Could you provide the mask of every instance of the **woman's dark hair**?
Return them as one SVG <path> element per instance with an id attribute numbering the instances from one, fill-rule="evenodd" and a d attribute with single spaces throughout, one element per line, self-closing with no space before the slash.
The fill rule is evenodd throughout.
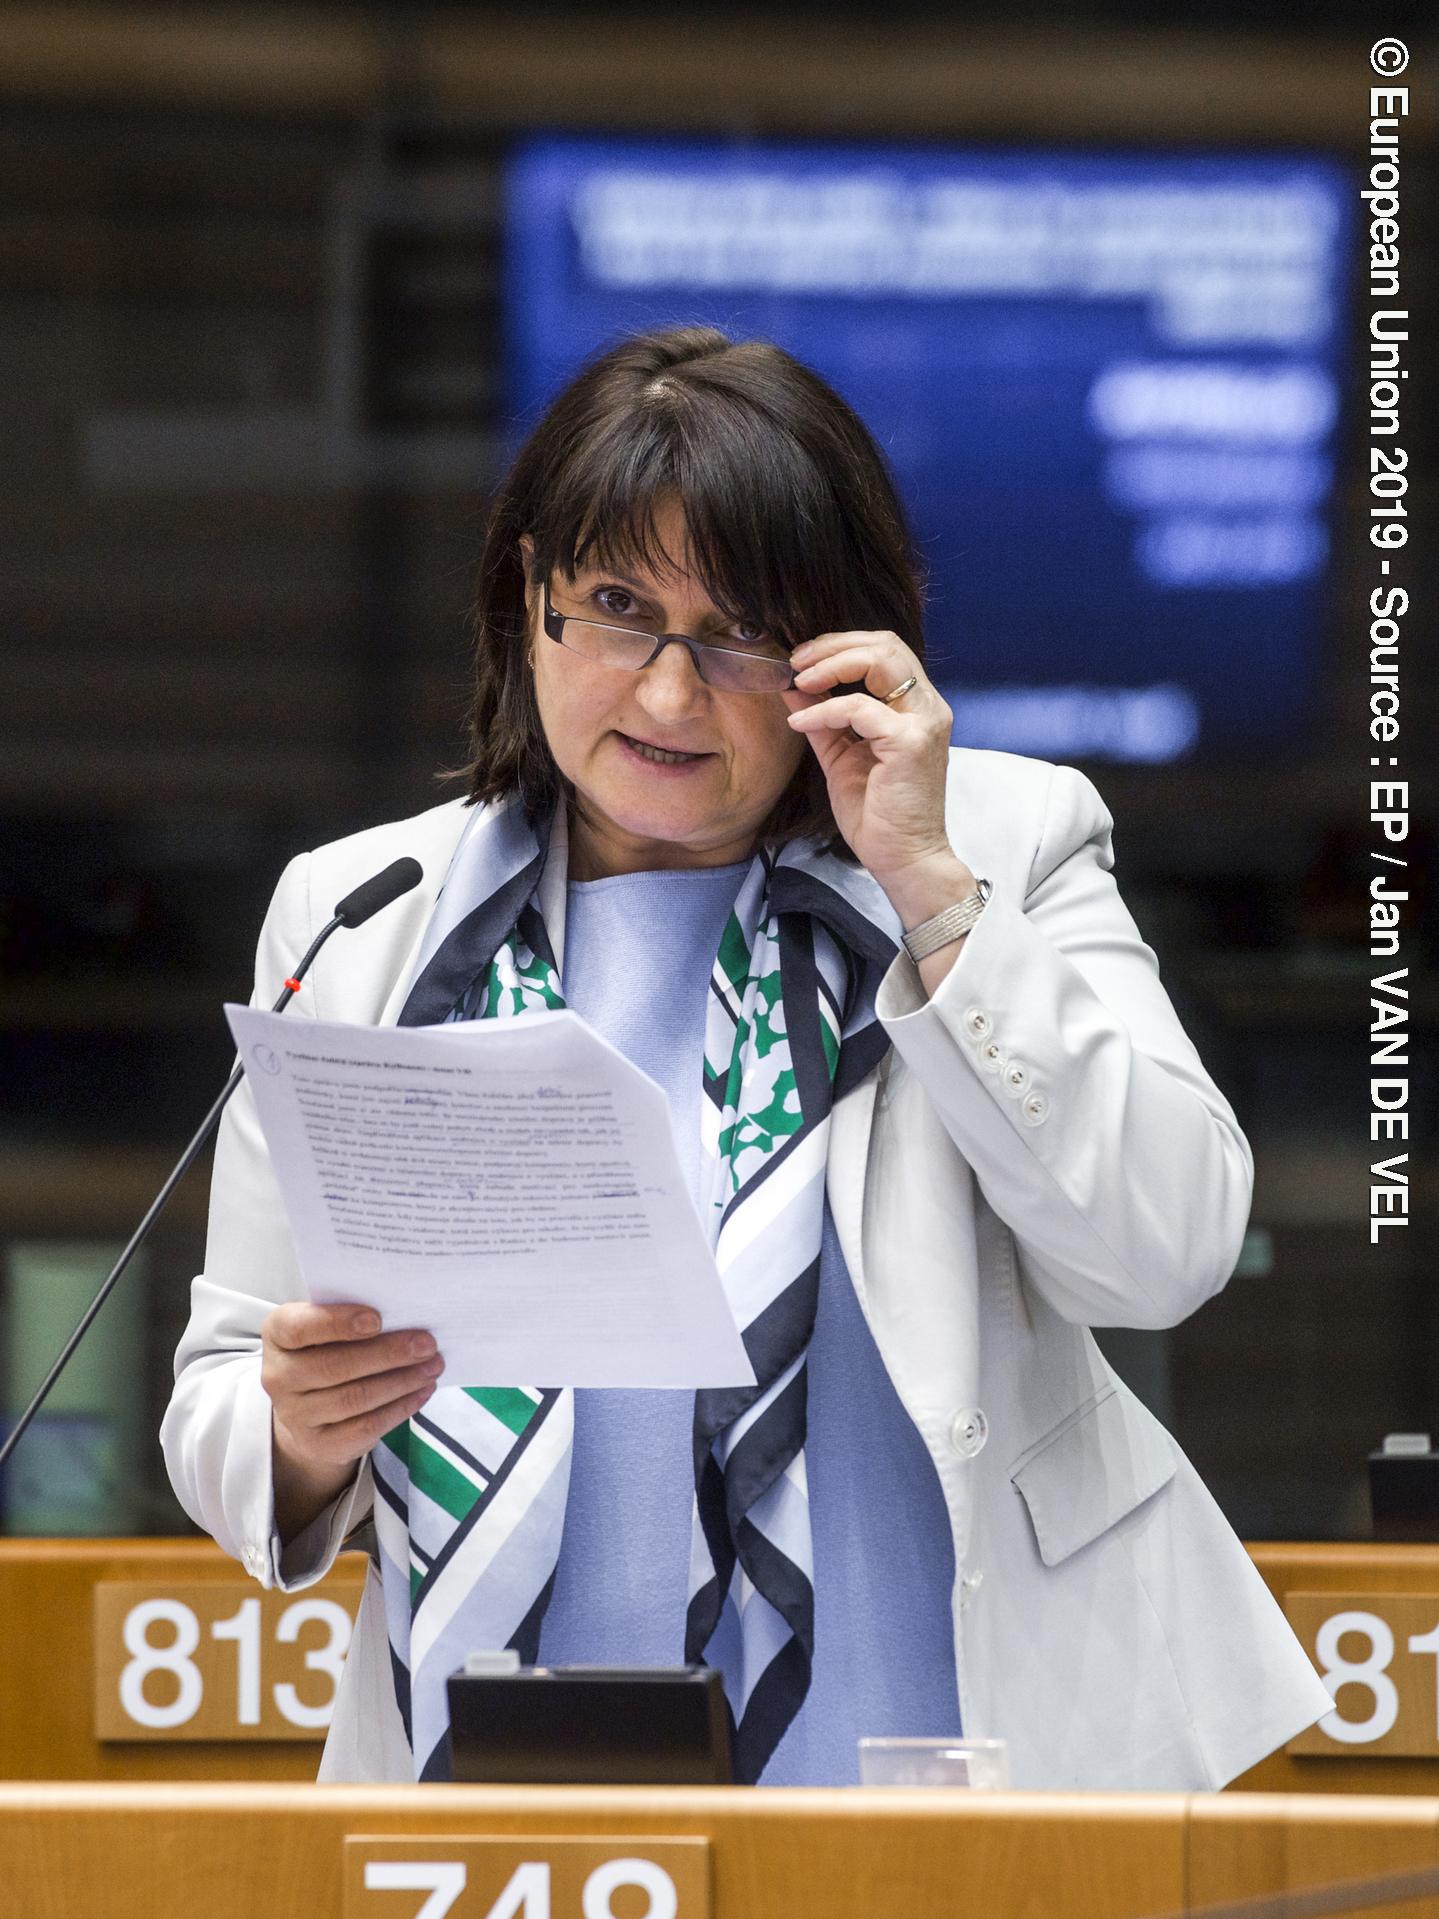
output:
<path id="1" fill-rule="evenodd" d="M 549 407 L 517 455 L 490 508 L 472 622 L 475 669 L 467 778 L 470 803 L 518 793 L 532 817 L 553 808 L 567 787 L 547 747 L 528 658 L 523 534 L 535 542 L 531 583 L 537 588 L 557 570 L 572 581 L 584 566 L 638 563 L 663 576 L 679 559 L 660 548 L 655 512 L 676 498 L 684 512 L 692 571 L 725 618 L 756 621 L 790 648 L 817 633 L 851 628 L 893 630 L 923 659 L 922 581 L 909 530 L 885 457 L 856 413 L 816 372 L 764 339 L 734 342 L 715 327 L 695 325 L 635 334 L 593 357 Z M 810 750 L 759 833 L 770 844 L 810 833 L 842 852 L 818 760 Z"/>

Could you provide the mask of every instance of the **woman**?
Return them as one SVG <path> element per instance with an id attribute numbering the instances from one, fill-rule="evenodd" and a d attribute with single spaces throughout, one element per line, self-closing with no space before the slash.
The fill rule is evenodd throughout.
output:
<path id="1" fill-rule="evenodd" d="M 526 1660 L 718 1665 L 735 1719 L 738 1776 L 767 1783 L 845 1783 L 861 1734 L 1002 1735 L 1017 1786 L 1217 1788 L 1329 1709 L 1330 1699 L 1225 1521 L 1175 1443 L 1111 1372 L 1086 1327 L 1175 1325 L 1223 1285 L 1236 1261 L 1251 1198 L 1252 1158 L 1234 1116 L 1183 1032 L 1112 878 L 1111 815 L 1076 769 L 949 745 L 952 713 L 925 673 L 916 564 L 883 455 L 839 396 L 779 349 L 696 326 L 629 339 L 589 364 L 533 430 L 492 510 L 482 568 L 468 797 L 298 857 L 283 874 L 261 936 L 255 997 L 267 1002 L 338 896 L 401 853 L 422 862 L 423 886 L 321 955 L 294 1013 L 372 1023 L 431 1023 L 572 1005 L 669 1092 L 676 1142 L 760 1383 L 746 1392 L 499 1391 L 437 1384 L 435 1342 L 351 1308 L 308 1305 L 248 1093 L 231 1103 L 217 1147 L 209 1241 L 162 1440 L 185 1509 L 267 1587 L 311 1585 L 368 1515 L 379 1541 L 319 1776 L 328 1779 L 446 1777 L 444 1679 L 472 1648 L 513 1644 Z"/>

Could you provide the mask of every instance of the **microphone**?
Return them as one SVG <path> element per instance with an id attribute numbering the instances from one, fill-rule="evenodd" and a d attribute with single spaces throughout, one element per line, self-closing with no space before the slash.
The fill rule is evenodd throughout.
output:
<path id="1" fill-rule="evenodd" d="M 355 889 L 333 908 L 333 919 L 349 930 L 356 928 L 393 901 L 414 887 L 422 877 L 422 867 L 413 857 L 402 857 Z"/>
<path id="2" fill-rule="evenodd" d="M 178 1185 L 218 1125 L 223 1109 L 244 1076 L 243 1063 L 238 1060 L 227 1082 L 25 1410 L 0 1447 L 0 1469 L 5 1465 L 137 1250 L 142 1245 Z M 405 856 L 360 885 L 335 906 L 331 918 L 303 956 L 271 1011 L 281 1013 L 297 991 L 322 946 L 337 929 L 358 927 L 420 882 L 423 871 L 418 861 Z"/>

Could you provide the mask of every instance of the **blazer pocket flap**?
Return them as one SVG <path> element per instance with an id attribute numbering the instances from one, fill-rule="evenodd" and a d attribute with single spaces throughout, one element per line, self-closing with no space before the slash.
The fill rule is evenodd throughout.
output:
<path id="1" fill-rule="evenodd" d="M 1026 1502 L 1043 1563 L 1053 1567 L 1101 1535 L 1164 1486 L 1177 1470 L 1176 1446 L 1163 1426 L 1126 1388 L 1108 1388 L 1043 1438 L 1011 1473 L 1011 1480 Z"/>

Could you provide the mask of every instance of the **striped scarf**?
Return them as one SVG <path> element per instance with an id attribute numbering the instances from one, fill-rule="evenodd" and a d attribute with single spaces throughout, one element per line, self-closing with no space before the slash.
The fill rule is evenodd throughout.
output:
<path id="1" fill-rule="evenodd" d="M 897 947 L 898 922 L 876 882 L 859 869 L 799 841 L 754 855 L 719 944 L 707 1003 L 701 1117 L 704 1212 L 722 1281 L 758 1384 L 696 1393 L 693 1429 L 695 1500 L 683 1658 L 692 1665 L 722 1654 L 737 1780 L 755 1782 L 806 1696 L 813 1657 L 813 1568 L 805 1466 L 806 1354 L 817 1304 L 830 1107 L 877 1064 L 889 1042 L 873 1011 L 876 988 Z M 446 1387 L 374 1449 L 375 1517 L 397 1700 L 421 1781 L 451 1776 L 445 1682 L 472 1650 L 511 1647 L 533 1664 L 559 1558 L 573 1436 L 574 1396 L 570 1389 Z M 547 854 L 564 846 L 564 830 L 529 824 L 518 802 L 473 817 L 448 875 L 399 1024 L 514 1016 L 563 1005 L 560 971 L 538 902 Z"/>

